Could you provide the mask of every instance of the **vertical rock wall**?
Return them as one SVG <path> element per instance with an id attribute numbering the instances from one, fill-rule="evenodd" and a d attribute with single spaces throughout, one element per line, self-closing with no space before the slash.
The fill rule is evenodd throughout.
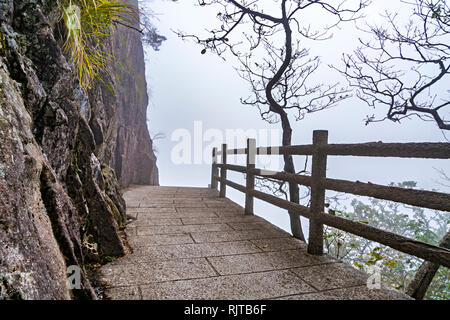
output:
<path id="1" fill-rule="evenodd" d="M 97 88 L 91 92 L 89 96 L 92 107 L 92 111 L 95 116 L 91 117 L 89 123 L 93 131 L 99 157 L 104 163 L 108 163 L 115 171 L 121 186 L 127 186 L 131 184 L 159 185 L 157 164 L 153 149 L 153 144 L 147 128 L 147 110 L 148 102 L 147 85 L 145 77 L 145 65 L 143 48 L 139 33 L 132 29 L 122 28 L 115 33 L 107 50 L 115 58 L 108 73 L 104 73 L 102 77 L 109 80 L 107 84 L 98 83 Z M 130 4 L 138 6 L 138 0 L 128 0 Z M 139 28 L 135 23 L 134 27 Z M 113 74 L 113 78 L 108 77 Z"/>
<path id="2" fill-rule="evenodd" d="M 85 266 L 90 263 L 98 263 L 124 254 L 124 247 L 117 232 L 126 222 L 125 205 L 118 186 L 132 184 L 158 184 L 156 162 L 146 124 L 147 99 L 142 46 L 139 37 L 130 30 L 119 30 L 105 49 L 119 56 L 105 73 L 113 76 L 86 93 L 80 86 L 61 48 L 62 42 L 57 33 L 60 14 L 54 0 L 0 0 L 0 299 L 44 299 L 95 298 L 94 291 L 86 275 Z M 69 290 L 66 284 L 67 266 L 78 266 L 81 270 L 81 290 Z M 130 65 L 136 66 L 135 70 L 129 69 Z"/>

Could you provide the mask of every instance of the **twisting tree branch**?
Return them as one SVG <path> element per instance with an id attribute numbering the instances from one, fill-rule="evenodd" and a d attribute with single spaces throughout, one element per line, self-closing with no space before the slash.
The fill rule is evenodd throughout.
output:
<path id="1" fill-rule="evenodd" d="M 397 15 L 386 14 L 387 26 L 369 26 L 368 32 L 374 36 L 374 41 L 366 41 L 360 40 L 361 46 L 351 55 L 344 55 L 343 59 L 345 66 L 339 70 L 346 76 L 351 86 L 358 88 L 357 96 L 372 107 L 387 106 L 387 115 L 379 119 L 373 115 L 368 117 L 366 123 L 388 119 L 398 123 L 403 119 L 415 116 L 428 121 L 434 121 L 441 130 L 450 130 L 449 108 L 450 104 L 450 89 L 440 87 L 449 81 L 450 67 L 450 43 L 449 6 L 445 1 L 439 0 L 434 3 L 430 0 L 416 0 L 415 4 L 407 3 L 414 6 L 413 13 L 408 24 L 402 29 L 398 27 Z"/>
<path id="2" fill-rule="evenodd" d="M 312 76 L 321 63 L 318 57 L 309 57 L 309 52 L 302 44 L 303 39 L 322 40 L 330 37 L 332 28 L 343 22 L 358 19 L 361 9 L 367 5 L 368 0 L 357 0 L 349 4 L 347 0 L 336 1 L 332 0 L 286 0 L 274 1 L 252 0 L 198 0 L 199 6 L 213 6 L 219 9 L 217 17 L 220 26 L 207 31 L 209 36 L 203 37 L 177 32 L 179 36 L 185 39 L 192 39 L 204 47 L 202 52 L 211 51 L 222 57 L 227 53 L 236 58 L 240 62 L 239 75 L 250 84 L 252 96 L 241 100 L 243 104 L 256 107 L 263 119 L 271 123 L 280 122 L 283 131 L 282 146 L 291 145 L 292 133 L 290 118 L 292 114 L 296 120 L 303 119 L 304 115 L 331 107 L 349 96 L 348 90 L 335 84 L 327 85 L 320 83 L 312 83 Z M 314 28 L 300 23 L 307 14 L 321 11 L 322 17 L 329 25 Z M 290 213 L 293 236 L 304 240 L 303 232 L 297 215 Z M 295 203 L 299 203 L 299 186 L 291 183 L 289 187 L 289 200 Z M 283 155 L 285 172 L 296 173 L 292 155 Z M 274 192 L 282 195 L 283 185 L 279 185 Z"/>

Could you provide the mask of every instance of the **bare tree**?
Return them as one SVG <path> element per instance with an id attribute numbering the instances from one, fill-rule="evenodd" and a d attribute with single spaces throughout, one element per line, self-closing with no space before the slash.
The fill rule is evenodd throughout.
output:
<path id="1" fill-rule="evenodd" d="M 388 113 L 380 118 L 373 115 L 367 117 L 366 124 L 387 119 L 398 122 L 403 119 L 415 116 L 428 121 L 434 121 L 441 130 L 450 130 L 450 91 L 448 85 L 450 70 L 450 12 L 449 7 L 445 0 L 416 0 L 415 3 L 404 2 L 413 10 L 409 22 L 403 28 L 399 27 L 398 14 L 385 14 L 386 24 L 382 26 L 369 26 L 365 31 L 373 35 L 374 40 L 370 41 L 360 40 L 361 46 L 351 55 L 343 55 L 345 66 L 340 71 L 345 74 L 351 86 L 356 87 L 358 97 L 366 102 L 371 107 L 385 106 Z"/>
<path id="2" fill-rule="evenodd" d="M 349 95 L 347 89 L 334 84 L 328 85 L 313 82 L 312 76 L 319 67 L 320 61 L 318 57 L 310 57 L 309 52 L 302 43 L 303 40 L 325 40 L 331 36 L 330 30 L 342 22 L 356 19 L 359 13 L 367 4 L 366 0 L 347 1 L 319 0 L 287 0 L 271 1 L 249 0 L 198 0 L 199 6 L 213 6 L 218 8 L 217 18 L 220 26 L 208 31 L 208 36 L 203 38 L 198 35 L 188 35 L 178 31 L 181 37 L 194 39 L 204 47 L 202 53 L 209 50 L 221 56 L 228 52 L 240 62 L 239 75 L 250 84 L 252 96 L 241 100 L 242 104 L 257 107 L 262 119 L 271 123 L 282 123 L 282 146 L 292 145 L 292 129 L 290 117 L 300 120 L 308 113 L 319 111 L 333 106 Z M 295 237 L 305 240 L 303 234 L 298 216 L 290 212 L 292 232 Z M 308 15 L 318 14 L 328 24 L 314 27 L 306 22 Z M 299 203 L 299 189 L 297 184 L 289 184 L 289 200 L 295 203 Z M 284 171 L 291 173 L 296 172 L 292 155 L 284 155 Z"/>

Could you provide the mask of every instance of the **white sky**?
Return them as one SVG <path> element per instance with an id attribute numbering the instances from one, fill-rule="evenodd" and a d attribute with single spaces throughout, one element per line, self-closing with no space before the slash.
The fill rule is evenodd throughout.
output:
<path id="1" fill-rule="evenodd" d="M 190 42 L 179 39 L 171 30 L 181 30 L 187 33 L 199 34 L 207 27 L 214 25 L 216 10 L 195 6 L 196 0 L 183 0 L 175 3 L 161 0 L 145 0 L 160 19 L 154 23 L 167 39 L 158 51 L 146 50 L 146 71 L 150 100 L 148 111 L 148 124 L 151 135 L 161 132 L 167 135 L 165 139 L 155 141 L 161 185 L 194 186 L 206 187 L 210 181 L 210 164 L 175 165 L 171 158 L 171 153 L 178 141 L 171 141 L 172 133 L 178 129 L 186 129 L 193 133 L 194 121 L 202 121 L 203 130 L 217 129 L 224 133 L 228 129 L 279 129 L 279 124 L 271 125 L 261 120 L 257 109 L 241 105 L 239 99 L 249 95 L 248 84 L 239 77 L 233 68 L 235 60 L 224 61 L 211 53 L 200 54 L 202 47 Z M 395 142 L 436 142 L 445 141 L 443 133 L 434 124 L 416 120 L 404 121 L 400 125 L 388 121 L 364 126 L 365 116 L 374 112 L 363 102 L 352 98 L 345 101 L 335 108 L 307 115 L 304 120 L 297 122 L 292 120 L 293 132 L 293 144 L 311 144 L 313 130 L 322 129 L 329 130 L 329 143 L 356 143 L 372 141 Z M 426 189 L 443 188 L 435 183 L 440 179 L 435 167 L 450 172 L 450 163 L 445 160 L 425 160 L 335 157 L 329 157 L 327 173 L 329 177 L 385 184 L 410 180 L 418 181 L 420 187 Z M 324 78 L 340 81 L 346 86 L 346 80 L 326 67 L 327 64 L 339 62 L 342 52 L 351 53 L 356 44 L 356 37 L 353 25 L 349 24 L 344 28 L 337 30 L 333 39 L 328 42 L 315 43 L 311 53 L 322 56 L 324 67 L 319 75 Z M 288 218 L 281 210 L 261 204 L 257 201 L 256 212 L 284 229 L 288 229 Z M 375 0 L 367 14 L 366 22 L 381 21 L 379 15 L 387 6 L 394 11 L 399 9 L 400 0 Z M 243 195 L 230 189 L 229 195 L 233 200 L 242 203 Z M 243 183 L 241 175 L 231 175 L 235 182 Z M 281 145 L 280 141 L 269 141 L 269 145 Z M 297 160 L 297 169 L 302 165 L 302 159 Z"/>

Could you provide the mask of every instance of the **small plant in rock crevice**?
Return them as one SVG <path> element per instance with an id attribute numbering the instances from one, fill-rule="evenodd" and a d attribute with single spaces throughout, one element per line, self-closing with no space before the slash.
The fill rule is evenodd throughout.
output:
<path id="1" fill-rule="evenodd" d="M 61 19 L 64 21 L 65 28 L 64 43 L 63 48 L 76 70 L 79 82 L 86 90 L 90 88 L 94 79 L 101 79 L 100 72 L 106 70 L 106 66 L 114 57 L 103 50 L 103 46 L 106 39 L 110 38 L 114 31 L 123 26 L 138 30 L 133 26 L 139 19 L 139 13 L 138 8 L 128 3 L 116 0 L 58 0 L 58 5 L 62 13 Z"/>

